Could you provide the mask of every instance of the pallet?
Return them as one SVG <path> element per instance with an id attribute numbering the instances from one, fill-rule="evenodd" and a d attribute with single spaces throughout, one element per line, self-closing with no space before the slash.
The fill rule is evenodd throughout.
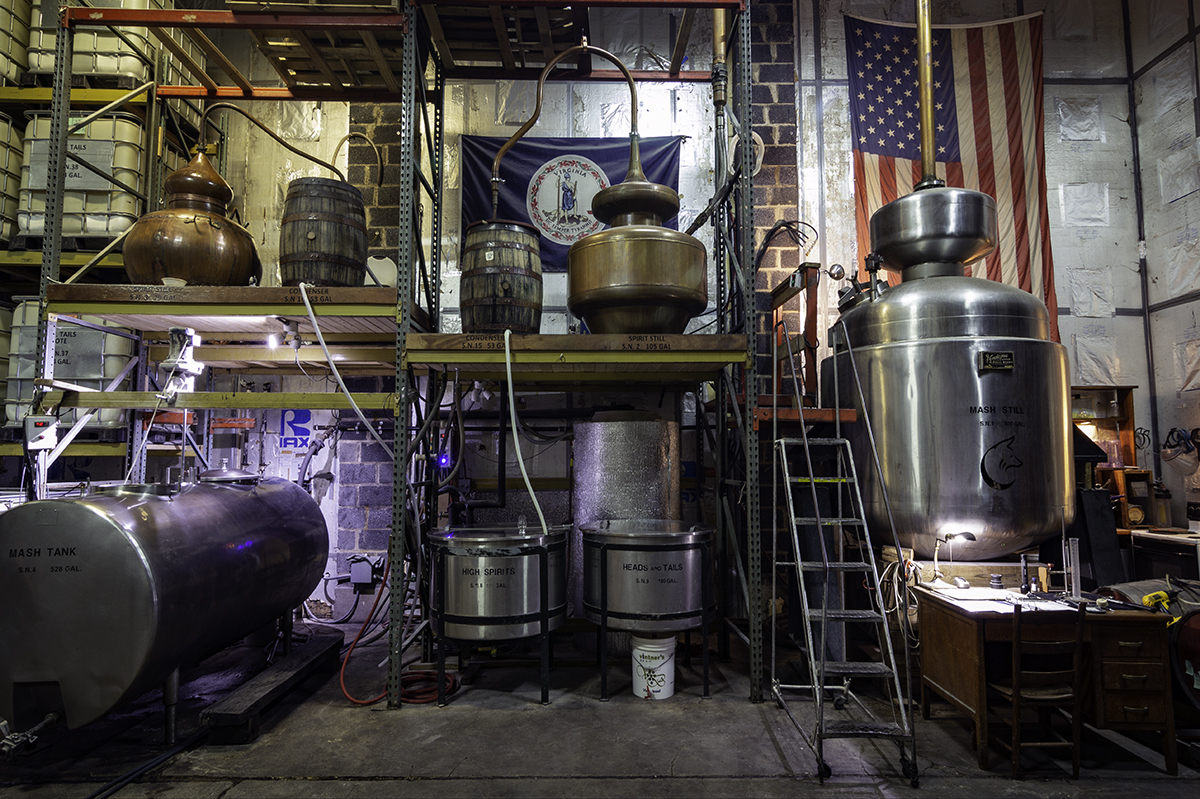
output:
<path id="1" fill-rule="evenodd" d="M 77 435 L 73 442 L 78 444 L 99 443 L 111 444 L 128 442 L 128 429 L 124 427 L 85 427 Z M 0 427 L 0 443 L 19 442 L 24 441 L 24 431 L 23 426 L 16 424 L 11 425 L 7 423 Z M 70 425 L 63 425 L 60 429 L 60 435 L 68 429 Z"/>
<path id="2" fill-rule="evenodd" d="M 208 742 L 217 745 L 235 745 L 251 743 L 260 733 L 262 715 L 276 702 L 315 672 L 322 669 L 335 670 L 342 641 L 342 635 L 315 633 L 311 639 L 221 700 L 201 712 L 200 721 L 209 728 Z"/>
<path id="3" fill-rule="evenodd" d="M 99 252 L 113 240 L 116 236 L 64 236 L 61 240 L 61 251 L 76 252 Z M 44 245 L 45 236 L 20 234 L 9 240 L 8 247 L 9 251 L 41 251 Z M 115 251 L 120 252 L 122 247 L 118 247 Z"/>
<path id="4" fill-rule="evenodd" d="M 89 74 L 71 74 L 71 89 L 113 89 L 125 91 L 130 91 L 146 82 L 129 75 L 93 73 Z M 55 72 L 36 72 L 28 71 L 20 74 L 19 83 L 20 87 L 45 88 L 53 88 Z"/>

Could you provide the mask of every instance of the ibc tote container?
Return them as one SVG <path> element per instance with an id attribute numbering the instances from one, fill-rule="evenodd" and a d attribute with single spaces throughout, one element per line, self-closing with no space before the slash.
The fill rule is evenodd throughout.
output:
<path id="1" fill-rule="evenodd" d="M 102 391 L 111 379 L 116 377 L 134 355 L 135 341 L 125 337 L 59 320 L 56 332 L 54 364 L 54 378 Z M 34 379 L 40 376 L 36 365 L 39 306 L 37 299 L 24 298 L 13 314 L 8 362 L 5 409 L 6 427 L 20 426 L 32 403 Z M 118 409 L 103 409 L 96 412 L 87 428 L 118 428 L 126 425 L 127 411 Z M 65 427 L 73 425 L 79 413 L 79 409 L 64 409 L 60 420 Z M 80 319 L 123 330 L 95 317 L 84 316 Z M 132 381 L 128 376 L 116 390 L 130 390 Z"/>
<path id="2" fill-rule="evenodd" d="M 134 50 L 113 32 L 105 28 L 78 27 L 74 33 L 74 51 L 71 68 L 74 75 L 102 75 L 127 76 L 140 83 L 151 78 L 151 66 L 135 54 Z M 34 73 L 53 73 L 55 69 L 56 36 L 58 28 L 56 19 L 43 15 L 40 0 L 33 0 L 29 27 L 28 70 Z M 142 27 L 122 27 L 120 32 L 144 54 L 152 58 L 154 50 L 147 28 Z M 90 0 L 88 5 L 104 8 L 146 9 L 148 0 Z M 162 6 L 156 3 L 155 8 L 174 7 L 170 4 Z"/>
<path id="3" fill-rule="evenodd" d="M 19 82 L 20 74 L 28 68 L 27 49 L 29 43 L 31 8 L 29 0 L 0 0 L 0 80 L 15 85 Z"/>
<path id="4" fill-rule="evenodd" d="M 166 51 L 164 85 L 194 85 L 197 81 L 193 75 L 173 53 Z M 164 30 L 201 68 L 206 67 L 206 56 L 197 44 L 187 34 L 185 29 L 174 28 Z M 181 98 L 172 98 L 167 101 L 169 107 L 194 128 L 199 129 L 202 113 L 196 101 L 186 101 Z M 169 2 L 161 7 L 170 9 L 173 5 Z"/>
<path id="5" fill-rule="evenodd" d="M 10 240 L 16 234 L 23 159 L 23 143 L 20 135 L 7 115 L 0 113 L 0 240 Z"/>
<path id="6" fill-rule="evenodd" d="M 6 396 L 9 355 L 11 344 L 11 328 L 13 316 L 13 312 L 5 308 L 0 308 L 0 395 Z M 4 411 L 0 408 L 0 421 L 4 420 Z M 2 512 L 2 506 L 0 506 L 0 512 Z"/>
<path id="7" fill-rule="evenodd" d="M 114 236 L 131 227 L 141 214 L 140 201 L 136 195 L 119 188 L 67 158 L 67 176 L 63 200 L 63 236 Z M 68 146 L 101 170 L 111 167 L 111 175 L 139 192 L 144 190 L 143 173 L 144 129 L 139 119 L 131 114 L 119 113 L 97 119 L 69 137 Z M 26 112 L 31 120 L 26 127 L 20 187 L 18 222 L 20 233 L 35 236 L 44 234 L 46 217 L 45 196 L 51 117 L 45 112 Z"/>

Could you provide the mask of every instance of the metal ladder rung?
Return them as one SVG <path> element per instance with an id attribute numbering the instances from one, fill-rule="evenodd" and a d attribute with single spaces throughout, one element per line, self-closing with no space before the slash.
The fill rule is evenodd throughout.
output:
<path id="1" fill-rule="evenodd" d="M 863 562 L 831 562 L 826 564 L 806 562 L 802 564 L 801 568 L 807 572 L 839 571 L 843 572 L 858 571 L 868 572 L 872 569 L 871 564 Z M 780 565 L 786 565 L 781 562 Z"/>
<path id="2" fill-rule="evenodd" d="M 854 662 L 844 661 L 826 661 L 824 665 L 824 672 L 826 676 L 862 676 L 866 677 L 877 676 L 888 676 L 892 675 L 892 670 L 886 663 L 871 661 Z"/>
<path id="3" fill-rule="evenodd" d="M 884 617 L 876 611 L 857 609 L 826 609 L 822 610 L 809 610 L 808 619 L 815 621 L 869 621 L 882 622 Z"/>
<path id="4" fill-rule="evenodd" d="M 892 722 L 847 720 L 824 721 L 822 735 L 826 738 L 850 738 L 861 737 L 906 739 L 910 735 L 900 725 Z"/>
<path id="5" fill-rule="evenodd" d="M 832 484 L 853 484 L 856 482 L 853 478 L 847 477 L 793 477 L 792 482 L 805 485 L 814 483 L 819 485 Z"/>
<path id="6" fill-rule="evenodd" d="M 893 719 L 876 718 L 871 709 L 859 702 L 851 690 L 852 680 L 888 681 L 887 693 L 895 699 L 904 694 L 885 614 L 876 606 L 844 608 L 846 585 L 862 580 L 865 589 L 880 597 L 880 578 L 872 556 L 872 534 L 863 501 L 863 482 L 858 479 L 855 456 L 864 454 L 845 435 L 839 421 L 836 427 L 801 426 L 802 436 L 777 437 L 774 444 L 775 467 L 772 486 L 782 490 L 790 541 L 781 547 L 791 549 L 789 563 L 779 560 L 779 546 L 772 553 L 773 575 L 780 574 L 779 566 L 786 566 L 798 589 L 809 674 L 817 685 L 801 686 L 782 685 L 776 678 L 774 649 L 776 630 L 772 627 L 772 691 L 823 767 L 825 738 L 868 738 L 891 739 L 900 743 L 905 772 L 916 788 L 915 765 L 911 776 L 906 762 L 905 742 L 912 744 L 908 762 L 915 763 L 916 748 L 911 699 L 892 708 Z M 827 636 L 850 632 L 849 624 L 870 624 L 880 642 L 880 661 L 847 661 L 833 658 L 847 656 L 827 643 Z M 782 694 L 783 689 L 815 692 L 817 719 L 811 737 L 787 707 Z M 849 715 L 826 716 L 828 704 L 841 711 L 852 698 L 868 719 L 849 720 Z M 800 543 L 807 538 L 815 538 L 821 549 L 811 560 L 801 556 Z M 834 358 L 834 409 L 840 421 L 841 404 Z M 826 692 L 841 692 L 842 701 L 823 699 Z M 799 387 L 792 379 L 797 407 L 802 407 Z M 824 529 L 837 531 L 832 549 Z M 908 669 L 908 638 L 904 638 L 905 664 Z M 868 454 L 879 461 L 872 439 Z M 777 372 L 772 393 L 780 395 Z M 797 504 L 796 497 L 806 496 L 804 507 Z M 818 530 L 801 534 L 801 525 Z M 846 575 L 846 580 L 830 580 L 834 575 Z M 821 517 L 826 506 L 831 518 Z M 798 516 L 797 511 L 814 516 Z"/>
<path id="7" fill-rule="evenodd" d="M 860 519 L 852 517 L 820 518 L 812 517 L 796 517 L 795 521 L 797 525 L 813 525 L 830 526 L 834 525 L 853 526 L 862 526 L 864 522 Z"/>

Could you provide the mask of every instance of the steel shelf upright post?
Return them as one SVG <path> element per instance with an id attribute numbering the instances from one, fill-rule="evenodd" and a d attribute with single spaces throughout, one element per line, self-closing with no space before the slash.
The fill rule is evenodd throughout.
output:
<path id="1" fill-rule="evenodd" d="M 47 290 L 52 281 L 58 281 L 60 273 L 62 216 L 66 172 L 65 165 L 71 80 L 73 41 L 73 29 L 60 27 L 56 40 L 56 60 L 51 101 L 51 119 L 47 161 L 47 183 L 45 195 L 45 217 L 39 290 L 39 314 L 36 364 L 42 378 L 53 377 L 54 346 L 48 342 L 47 307 Z M 35 492 L 38 498 L 44 497 L 49 451 L 39 450 L 35 462 Z M 58 16 L 58 0 L 47 0 L 42 7 L 43 14 Z"/>
<path id="2" fill-rule="evenodd" d="M 763 606 L 762 589 L 762 550 L 758 436 L 753 424 L 757 414 L 758 389 L 756 288 L 753 233 L 754 213 L 752 188 L 753 148 L 749 146 L 752 121 L 751 108 L 751 0 L 747 0 L 739 17 L 738 64 L 736 106 L 741 128 L 740 150 L 741 170 L 737 196 L 738 253 L 739 269 L 735 277 L 741 284 L 743 318 L 748 356 L 744 382 L 745 406 L 743 418 L 746 468 L 747 562 L 748 613 L 750 649 L 750 699 L 754 702 L 763 702 L 764 690 Z"/>
<path id="3" fill-rule="evenodd" d="M 410 406 L 415 397 L 415 387 L 410 385 L 407 370 L 397 356 L 395 376 L 396 399 L 393 450 L 393 500 L 392 527 L 389 539 L 390 589 L 387 703 L 390 708 L 401 708 L 401 651 L 404 623 L 407 576 L 405 572 L 407 509 L 410 498 L 410 488 L 406 479 L 407 463 L 404 454 L 408 445 L 407 434 Z M 409 24 L 405 34 L 402 54 L 400 172 L 399 205 L 400 209 L 397 269 L 396 353 L 403 353 L 410 322 L 410 307 L 412 296 L 413 231 L 416 223 L 415 193 L 414 129 L 417 76 L 417 25 Z"/>

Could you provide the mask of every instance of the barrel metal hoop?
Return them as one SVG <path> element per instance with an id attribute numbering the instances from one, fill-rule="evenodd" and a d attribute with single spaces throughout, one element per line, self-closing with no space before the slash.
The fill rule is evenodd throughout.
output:
<path id="1" fill-rule="evenodd" d="M 511 274 L 534 279 L 542 283 L 542 273 L 525 267 L 501 265 L 476 266 L 469 266 L 463 270 L 462 276 L 468 279 L 475 277 L 485 277 L 503 274 Z"/>
<path id="2" fill-rule="evenodd" d="M 282 217 L 281 224 L 288 224 L 307 221 L 329 222 L 342 225 L 366 232 L 365 222 L 361 222 L 358 218 L 339 214 L 314 213 L 303 213 L 289 214 Z"/>
<path id="3" fill-rule="evenodd" d="M 463 250 L 464 254 L 478 250 L 503 249 L 510 249 L 528 252 L 540 256 L 540 250 L 538 246 L 532 246 L 519 242 L 497 241 L 488 241 L 484 242 L 468 244 Z"/>
<path id="4" fill-rule="evenodd" d="M 520 298 L 506 297 L 493 297 L 491 298 L 484 298 L 466 299 L 460 300 L 460 306 L 466 308 L 498 306 L 504 306 L 525 307 L 535 309 L 540 308 L 540 304 L 533 301 Z"/>
<path id="5" fill-rule="evenodd" d="M 327 262 L 347 266 L 362 271 L 364 266 L 362 261 L 331 253 L 304 252 L 280 255 L 279 260 L 281 264 L 285 264 L 309 262 Z"/>

